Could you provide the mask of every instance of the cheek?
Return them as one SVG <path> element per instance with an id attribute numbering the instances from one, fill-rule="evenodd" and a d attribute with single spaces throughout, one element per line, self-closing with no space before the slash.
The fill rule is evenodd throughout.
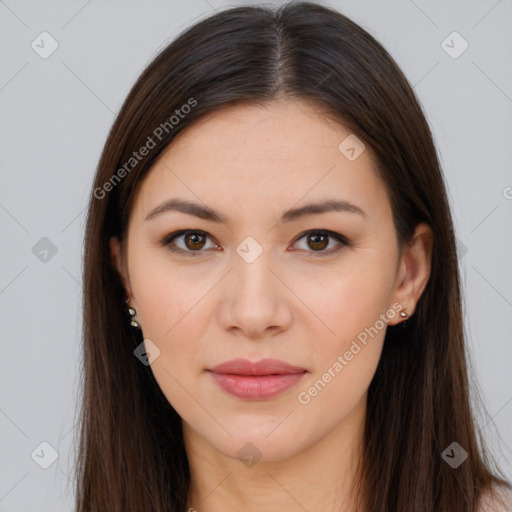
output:
<path id="1" fill-rule="evenodd" d="M 338 286 L 332 286 L 330 295 L 324 299 L 322 313 L 325 322 L 335 333 L 322 337 L 322 343 L 313 345 L 309 348 L 314 362 L 313 372 L 298 392 L 297 401 L 304 406 L 304 411 L 311 417 L 326 415 L 324 411 L 331 411 L 330 417 L 326 422 L 333 426 L 349 414 L 363 398 L 374 376 L 381 354 L 387 325 L 385 313 L 388 308 L 385 282 L 380 282 L 374 274 L 372 279 L 362 280 L 356 276 L 341 280 Z M 319 304 L 320 299 L 312 297 Z"/>
<path id="2" fill-rule="evenodd" d="M 388 308 L 392 289 L 392 272 L 385 270 L 377 261 L 363 260 L 342 272 L 326 271 L 325 278 L 314 281 L 309 277 L 298 280 L 297 293 L 316 315 L 318 328 L 326 333 L 325 339 L 330 346 L 337 349 L 341 348 L 361 332 L 373 325 Z"/>
<path id="3" fill-rule="evenodd" d="M 390 253 L 389 265 L 375 253 L 368 252 L 350 267 L 350 271 L 339 273 L 330 273 L 329 281 L 320 286 L 310 287 L 307 295 L 309 304 L 313 304 L 318 315 L 329 328 L 328 335 L 322 336 L 320 345 L 313 340 L 310 349 L 315 359 L 314 371 L 309 380 L 308 385 L 314 385 L 310 396 L 323 395 L 315 402 L 334 405 L 342 396 L 344 404 L 349 408 L 357 402 L 370 384 L 379 361 L 389 318 L 385 315 L 390 306 L 389 302 L 393 285 L 392 258 Z M 306 294 L 305 288 L 300 292 Z"/>
<path id="4" fill-rule="evenodd" d="M 132 289 L 136 299 L 137 311 L 145 336 L 161 340 L 165 343 L 172 337 L 175 331 L 179 331 L 185 325 L 189 328 L 194 327 L 188 324 L 195 313 L 202 297 L 208 290 L 210 279 L 198 279 L 197 273 L 192 266 L 179 267 L 170 263 L 171 259 L 162 249 L 142 251 L 134 250 L 130 263 L 131 267 L 130 272 Z"/>
<path id="5" fill-rule="evenodd" d="M 195 415 L 201 415 L 201 410 L 196 408 L 197 404 L 192 400 L 190 394 L 195 388 L 196 380 L 202 367 L 200 359 L 203 349 L 199 345 L 204 337 L 204 322 L 198 318 L 205 305 L 205 296 L 212 285 L 210 278 L 199 280 L 193 270 L 183 272 L 157 258 L 152 259 L 149 255 L 141 257 L 140 262 L 144 261 L 144 265 L 137 265 L 137 258 L 133 257 L 132 289 L 137 301 L 137 315 L 140 321 L 145 339 L 150 339 L 160 349 L 160 355 L 151 363 L 151 369 L 160 388 L 169 402 L 183 419 L 192 421 Z"/>

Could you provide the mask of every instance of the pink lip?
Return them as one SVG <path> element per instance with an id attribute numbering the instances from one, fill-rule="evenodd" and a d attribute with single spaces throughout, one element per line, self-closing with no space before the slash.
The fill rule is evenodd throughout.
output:
<path id="1" fill-rule="evenodd" d="M 236 359 L 221 364 L 207 370 L 219 386 L 225 391 L 237 397 L 245 399 L 261 400 L 278 395 L 296 384 L 308 371 L 304 368 L 293 366 L 275 359 L 264 359 L 255 363 L 245 359 Z"/>

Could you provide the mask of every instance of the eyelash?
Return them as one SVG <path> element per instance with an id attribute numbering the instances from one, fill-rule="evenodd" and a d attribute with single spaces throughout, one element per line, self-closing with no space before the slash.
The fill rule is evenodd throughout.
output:
<path id="1" fill-rule="evenodd" d="M 318 251 L 306 251 L 314 257 L 320 257 L 330 255 L 334 253 L 339 252 L 342 248 L 351 245 L 347 238 L 340 234 L 329 230 L 313 229 L 301 233 L 295 240 L 294 244 L 310 234 L 323 234 L 338 241 L 341 245 L 334 249 Z M 186 250 L 174 247 L 174 240 L 184 235 L 191 233 L 199 234 L 206 237 L 210 238 L 209 234 L 201 230 L 192 230 L 180 230 L 167 235 L 160 241 L 161 245 L 165 246 L 172 252 L 194 257 L 205 251 L 201 249 L 196 251 Z"/>

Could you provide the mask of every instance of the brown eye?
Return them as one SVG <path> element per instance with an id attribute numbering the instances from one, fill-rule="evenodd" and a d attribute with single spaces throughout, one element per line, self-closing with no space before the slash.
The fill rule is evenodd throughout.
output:
<path id="1" fill-rule="evenodd" d="M 206 249 L 218 248 L 218 245 L 212 242 L 209 234 L 205 232 L 196 230 L 182 230 L 177 232 L 172 233 L 161 240 L 161 244 L 165 246 L 172 252 L 184 254 L 191 256 L 198 256 L 206 252 Z M 324 230 L 310 230 L 301 234 L 294 245 L 298 244 L 302 239 L 306 239 L 306 247 L 300 247 L 300 249 L 314 256 L 329 255 L 338 251 L 345 246 L 350 245 L 349 241 L 342 235 L 338 233 Z M 327 250 L 332 240 L 338 241 L 337 246 L 332 247 Z M 211 246 L 206 246 L 209 239 Z"/>
<path id="2" fill-rule="evenodd" d="M 328 245 L 329 239 L 328 235 L 323 233 L 312 233 L 307 236 L 308 242 L 308 246 L 313 249 L 317 250 L 321 250 L 325 249 Z"/>
<path id="3" fill-rule="evenodd" d="M 184 235 L 184 242 L 186 247 L 191 250 L 195 250 L 202 249 L 205 243 L 206 237 L 199 233 L 195 232 L 191 232 Z"/>
<path id="4" fill-rule="evenodd" d="M 338 251 L 343 247 L 349 245 L 349 241 L 342 235 L 334 232 L 323 230 L 311 230 L 302 234 L 297 240 L 296 244 L 304 239 L 306 240 L 306 247 L 299 247 L 300 249 L 316 256 L 328 255 Z M 330 249 L 326 250 L 332 239 L 336 240 L 338 242 L 338 246 L 331 247 Z"/>
<path id="5" fill-rule="evenodd" d="M 216 247 L 210 240 L 210 247 L 206 247 L 207 242 L 211 237 L 205 232 L 194 230 L 183 230 L 171 234 L 167 236 L 161 241 L 162 245 L 166 246 L 170 251 L 178 253 L 184 253 L 188 255 L 195 256 L 200 254 L 206 252 L 206 249 Z"/>

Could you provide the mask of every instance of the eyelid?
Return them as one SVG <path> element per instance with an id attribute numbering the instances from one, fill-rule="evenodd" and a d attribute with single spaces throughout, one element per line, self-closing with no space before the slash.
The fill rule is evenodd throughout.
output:
<path id="1" fill-rule="evenodd" d="M 175 253 L 188 254 L 186 255 L 194 256 L 199 255 L 206 251 L 202 250 L 194 251 L 189 250 L 185 250 L 178 247 L 171 247 L 175 239 L 180 237 L 189 233 L 196 233 L 211 239 L 214 239 L 210 234 L 202 230 L 198 229 L 183 229 L 174 232 L 167 235 L 160 241 L 161 245 L 165 246 L 171 251 Z"/>
<path id="2" fill-rule="evenodd" d="M 330 239 L 334 239 L 338 242 L 339 246 L 328 250 L 318 251 L 304 251 L 309 255 L 315 257 L 319 257 L 331 255 L 340 251 L 344 247 L 350 245 L 350 241 L 343 235 L 334 231 L 326 229 L 316 228 L 312 228 L 304 231 L 295 238 L 293 245 L 294 245 L 308 234 L 326 234 Z"/>
<path id="3" fill-rule="evenodd" d="M 329 255 L 338 252 L 343 247 L 351 244 L 347 237 L 339 233 L 327 229 L 313 228 L 304 231 L 297 236 L 292 243 L 293 245 L 309 234 L 326 234 L 328 237 L 333 238 L 339 243 L 339 247 L 321 251 L 304 251 L 314 257 L 318 256 Z M 195 256 L 205 252 L 204 250 L 190 251 L 192 250 L 184 250 L 180 248 L 171 247 L 175 239 L 180 237 L 189 233 L 196 233 L 211 239 L 213 242 L 214 238 L 208 233 L 199 229 L 183 229 L 171 233 L 167 235 L 160 240 L 160 244 L 167 247 L 173 252 Z"/>

